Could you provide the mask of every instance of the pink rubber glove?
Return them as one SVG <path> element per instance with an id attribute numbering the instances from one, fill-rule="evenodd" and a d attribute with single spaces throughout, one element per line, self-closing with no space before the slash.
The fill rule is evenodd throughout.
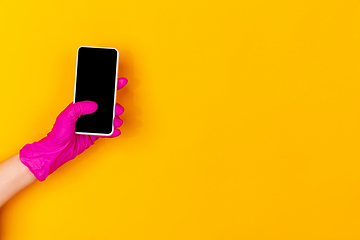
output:
<path id="1" fill-rule="evenodd" d="M 30 144 L 26 144 L 20 151 L 19 156 L 22 163 L 29 168 L 29 169 L 39 181 L 44 181 L 48 175 L 52 173 L 61 166 L 83 152 L 93 144 L 101 136 L 89 135 L 81 135 L 75 134 L 75 125 L 77 120 L 80 116 L 95 112 L 97 108 L 97 103 L 90 101 L 75 102 L 75 104 L 71 103 L 59 114 L 51 131 L 44 138 L 37 142 Z M 112 135 L 105 138 L 111 138 L 119 136 L 121 133 L 119 129 L 115 129 L 122 125 L 122 121 L 119 116 L 123 113 L 124 109 L 118 102 L 115 107 L 114 131 Z M 119 78 L 117 85 L 119 89 L 125 86 L 128 81 L 126 78 Z"/>

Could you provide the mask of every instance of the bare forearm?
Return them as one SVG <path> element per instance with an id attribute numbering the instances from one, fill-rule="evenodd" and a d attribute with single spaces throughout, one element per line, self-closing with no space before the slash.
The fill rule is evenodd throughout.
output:
<path id="1" fill-rule="evenodd" d="M 17 154 L 0 163 L 0 207 L 6 203 L 9 199 L 24 188 L 33 183 L 36 179 L 34 176 L 25 165 L 23 165 L 19 159 L 19 154 Z"/>

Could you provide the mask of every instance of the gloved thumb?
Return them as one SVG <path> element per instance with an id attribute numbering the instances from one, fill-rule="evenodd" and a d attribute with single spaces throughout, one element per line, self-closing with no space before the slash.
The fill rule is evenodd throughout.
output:
<path id="1" fill-rule="evenodd" d="M 90 114 L 96 111 L 98 107 L 97 103 L 92 101 L 86 101 L 88 100 L 79 102 L 73 104 L 71 110 L 70 108 L 69 115 L 72 117 L 78 118 L 82 115 Z"/>

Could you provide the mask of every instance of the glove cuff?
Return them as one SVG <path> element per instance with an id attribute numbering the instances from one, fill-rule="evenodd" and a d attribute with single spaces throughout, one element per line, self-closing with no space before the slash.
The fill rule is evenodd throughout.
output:
<path id="1" fill-rule="evenodd" d="M 54 146 L 52 142 L 48 140 L 48 136 L 39 141 L 29 144 L 24 145 L 20 151 L 19 154 L 20 161 L 28 168 L 39 181 L 44 181 L 47 177 L 49 175 L 62 165 L 64 161 L 61 160 L 67 157 L 63 156 L 63 154 L 67 146 Z"/>

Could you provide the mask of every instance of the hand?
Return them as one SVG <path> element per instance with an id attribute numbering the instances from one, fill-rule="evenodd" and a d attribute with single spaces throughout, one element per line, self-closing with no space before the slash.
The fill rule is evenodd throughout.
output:
<path id="1" fill-rule="evenodd" d="M 81 101 L 83 102 L 71 103 L 58 115 L 51 131 L 44 138 L 37 142 L 30 144 L 26 144 L 20 151 L 20 161 L 29 168 L 29 169 L 39 181 L 44 181 L 48 175 L 52 173 L 61 166 L 83 152 L 93 144 L 101 136 L 89 135 L 81 135 L 75 134 L 75 125 L 77 120 L 80 116 L 95 112 L 97 108 L 97 103 L 90 101 Z M 124 109 L 120 104 L 116 103 L 115 110 L 114 127 L 114 131 L 112 135 L 104 138 L 111 138 L 119 136 L 122 132 L 118 129 L 123 123 L 119 116 L 123 113 Z M 126 78 L 119 78 L 117 85 L 119 89 L 125 86 L 128 81 Z"/>

